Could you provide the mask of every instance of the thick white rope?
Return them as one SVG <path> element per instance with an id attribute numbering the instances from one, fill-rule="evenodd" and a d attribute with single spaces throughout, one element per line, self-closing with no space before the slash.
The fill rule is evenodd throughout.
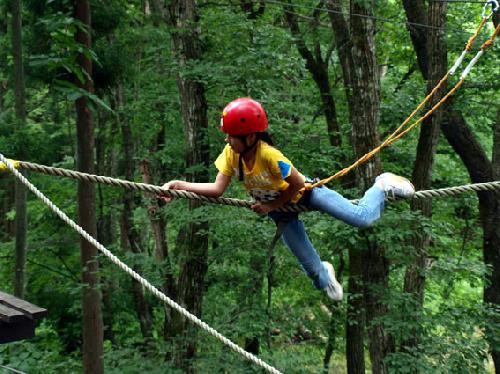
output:
<path id="1" fill-rule="evenodd" d="M 136 280 L 161 300 L 177 311 L 193 323 L 217 338 L 232 349 L 257 365 L 274 374 L 281 374 L 281 372 L 250 353 L 246 351 L 237 345 L 181 306 L 171 299 L 134 271 L 111 252 L 91 236 L 81 227 L 72 220 L 54 204 L 41 192 L 20 173 L 16 170 L 13 164 L 0 153 L 0 161 L 6 164 L 8 168 L 13 174 L 66 223 L 79 233 L 83 237 L 100 251 L 116 265 Z"/>

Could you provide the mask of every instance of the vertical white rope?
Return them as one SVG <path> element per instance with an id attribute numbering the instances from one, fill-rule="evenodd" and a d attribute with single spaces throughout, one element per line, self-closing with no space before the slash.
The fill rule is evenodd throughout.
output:
<path id="1" fill-rule="evenodd" d="M 254 363 L 260 366 L 269 372 L 275 374 L 281 374 L 281 372 L 250 353 L 246 351 L 237 345 L 181 306 L 167 296 L 155 287 L 124 263 L 90 235 L 81 227 L 72 220 L 54 204 L 41 192 L 20 173 L 16 170 L 13 164 L 0 153 L 0 161 L 6 164 L 8 168 L 11 172 L 55 213 L 66 223 L 79 233 L 83 237 L 93 245 L 107 257 L 116 265 L 140 283 L 157 297 L 195 324 L 220 340 L 232 349 Z"/>

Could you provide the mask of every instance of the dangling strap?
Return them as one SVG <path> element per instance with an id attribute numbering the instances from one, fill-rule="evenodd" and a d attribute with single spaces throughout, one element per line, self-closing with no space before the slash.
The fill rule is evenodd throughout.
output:
<path id="1" fill-rule="evenodd" d="M 270 252 L 273 250 L 277 242 L 282 235 L 283 232 L 285 228 L 289 221 L 281 220 L 277 222 L 276 230 L 273 238 L 269 247 Z"/>

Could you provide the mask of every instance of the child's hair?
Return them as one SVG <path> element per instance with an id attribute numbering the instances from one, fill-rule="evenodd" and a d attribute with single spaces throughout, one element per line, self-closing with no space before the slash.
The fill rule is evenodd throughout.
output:
<path id="1" fill-rule="evenodd" d="M 242 156 L 256 145 L 259 140 L 261 140 L 272 146 L 274 146 L 274 142 L 270 134 L 269 133 L 264 131 L 265 132 L 258 132 L 254 134 L 256 134 L 256 138 L 255 143 L 248 147 L 240 154 L 238 162 L 239 170 L 239 181 L 243 181 L 244 177 L 243 168 L 243 161 Z M 244 142 L 245 142 L 246 136 L 248 135 L 241 135 L 237 137 Z"/>
<path id="2" fill-rule="evenodd" d="M 267 132 L 260 132 L 256 133 L 258 141 L 259 140 L 261 140 L 272 146 L 274 146 L 275 145 L 271 135 Z"/>

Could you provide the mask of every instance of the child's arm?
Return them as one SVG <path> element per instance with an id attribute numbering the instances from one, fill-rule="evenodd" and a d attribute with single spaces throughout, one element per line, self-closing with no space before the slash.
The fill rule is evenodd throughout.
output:
<path id="1" fill-rule="evenodd" d="M 219 172 L 214 182 L 212 183 L 196 183 L 184 181 L 177 180 L 173 180 L 163 185 L 162 188 L 167 189 L 184 190 L 196 193 L 202 195 L 210 197 L 220 197 L 224 192 L 227 188 L 230 182 L 231 178 L 230 176 L 226 176 Z M 166 202 L 171 202 L 171 197 L 163 196 L 160 198 Z"/>
<path id="2" fill-rule="evenodd" d="M 264 203 L 258 203 L 254 204 L 251 208 L 256 212 L 261 214 L 265 214 L 269 212 L 279 208 L 290 201 L 304 186 L 304 180 L 295 168 L 296 167 L 292 167 L 291 173 L 285 180 L 289 185 L 287 189 L 283 191 L 279 197 L 272 201 Z"/>

